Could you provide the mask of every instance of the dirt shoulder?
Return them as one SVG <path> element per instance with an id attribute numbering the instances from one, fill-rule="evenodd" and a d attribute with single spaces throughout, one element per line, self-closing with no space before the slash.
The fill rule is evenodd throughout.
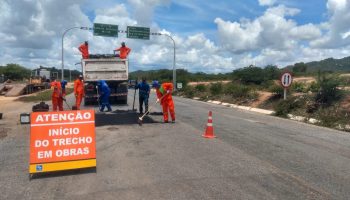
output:
<path id="1" fill-rule="evenodd" d="M 32 109 L 33 103 L 26 103 L 18 101 L 16 101 L 17 97 L 8 97 L 0 96 L 0 111 L 2 114 L 2 118 L 0 121 L 0 131 L 3 136 L 6 135 L 16 134 L 17 133 L 15 128 L 13 128 L 20 124 L 20 114 L 23 113 L 30 113 Z"/>

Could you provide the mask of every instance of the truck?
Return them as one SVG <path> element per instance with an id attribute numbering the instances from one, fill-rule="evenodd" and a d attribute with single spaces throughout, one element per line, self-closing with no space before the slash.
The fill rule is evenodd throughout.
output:
<path id="1" fill-rule="evenodd" d="M 128 87 L 128 60 L 113 56 L 101 56 L 103 57 L 93 56 L 95 57 L 90 56 L 90 58 L 86 59 L 82 59 L 81 63 L 84 80 L 84 86 L 85 92 L 84 105 L 90 105 L 98 103 L 98 95 L 97 84 L 100 79 L 106 81 L 111 91 L 110 99 L 109 100 L 111 104 L 127 104 Z"/>
<path id="2" fill-rule="evenodd" d="M 48 70 L 44 68 L 40 67 L 40 68 L 32 70 L 30 80 L 29 78 L 29 82 L 27 85 L 26 89 L 26 93 L 29 94 L 34 92 L 39 91 L 43 89 L 47 89 L 50 88 L 50 80 L 51 72 Z"/>
<path id="3" fill-rule="evenodd" d="M 40 82 L 40 83 L 43 82 L 50 82 L 51 74 L 51 72 L 46 69 L 40 67 L 40 68 L 32 70 L 31 74 L 31 78 L 33 81 Z"/>

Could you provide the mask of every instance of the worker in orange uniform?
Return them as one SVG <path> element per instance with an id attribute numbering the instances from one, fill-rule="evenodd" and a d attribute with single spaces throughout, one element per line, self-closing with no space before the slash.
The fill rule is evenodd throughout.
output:
<path id="1" fill-rule="evenodd" d="M 160 85 L 158 81 L 153 81 L 152 86 L 157 89 L 156 90 L 157 98 L 158 96 L 157 102 L 160 102 L 161 106 L 162 104 L 163 113 L 164 123 L 168 123 L 169 122 L 168 117 L 169 111 L 173 123 L 175 123 L 175 112 L 174 103 L 172 98 L 173 84 L 171 83 L 167 83 L 167 82 Z"/>
<path id="2" fill-rule="evenodd" d="M 124 41 L 123 43 L 122 41 L 121 45 L 123 45 L 119 48 L 115 50 L 114 49 L 114 54 L 117 50 L 118 51 L 120 52 L 119 57 L 122 59 L 126 59 L 129 54 L 131 50 L 131 49 L 126 46 Z"/>
<path id="3" fill-rule="evenodd" d="M 89 57 L 88 41 L 85 41 L 84 43 L 79 46 L 79 48 L 78 48 L 82 55 L 83 60 L 84 59 L 88 59 Z"/>
<path id="4" fill-rule="evenodd" d="M 75 105 L 77 110 L 80 110 L 80 107 L 82 99 L 85 95 L 84 89 L 83 76 L 81 75 L 79 75 L 77 79 L 74 82 L 74 92 L 76 99 L 76 103 Z"/>
<path id="5" fill-rule="evenodd" d="M 63 111 L 63 101 L 61 101 L 62 97 L 62 92 L 61 83 L 54 78 L 52 78 L 51 86 L 52 92 L 52 101 L 53 111 L 57 111 L 57 107 L 59 111 Z"/>

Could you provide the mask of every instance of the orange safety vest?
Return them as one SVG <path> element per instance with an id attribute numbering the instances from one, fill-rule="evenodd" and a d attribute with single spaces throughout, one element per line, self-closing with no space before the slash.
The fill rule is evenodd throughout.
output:
<path id="1" fill-rule="evenodd" d="M 54 81 L 55 82 L 51 82 L 51 89 L 53 89 L 52 97 L 57 98 L 61 96 L 62 96 L 62 90 L 60 82 Z"/>
<path id="2" fill-rule="evenodd" d="M 168 102 L 168 101 L 172 101 L 172 97 L 173 85 L 172 83 L 163 83 L 160 88 L 156 90 L 157 97 L 160 99 L 162 97 L 164 98 L 161 101 L 161 103 Z M 170 92 L 168 95 L 166 92 L 168 89 Z M 163 95 L 165 95 L 166 93 L 167 95 L 163 97 Z"/>
<path id="3" fill-rule="evenodd" d="M 125 46 L 126 47 L 121 47 L 117 49 L 116 50 L 116 51 L 120 51 L 120 58 L 122 59 L 126 59 L 131 50 L 131 49 Z"/>
<path id="4" fill-rule="evenodd" d="M 80 49 L 78 50 L 82 53 L 82 57 L 85 59 L 89 58 L 89 54 L 88 45 L 85 45 L 85 43 L 81 45 L 80 45 L 78 49 Z"/>

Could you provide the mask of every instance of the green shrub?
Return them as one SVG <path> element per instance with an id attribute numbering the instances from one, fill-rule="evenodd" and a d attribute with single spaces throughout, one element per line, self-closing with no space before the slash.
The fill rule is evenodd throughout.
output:
<path id="1" fill-rule="evenodd" d="M 306 85 L 304 83 L 298 82 L 294 82 L 291 86 L 291 90 L 295 92 L 306 92 Z"/>
<path id="2" fill-rule="evenodd" d="M 233 76 L 234 80 L 239 80 L 243 83 L 247 84 L 251 83 L 256 84 L 260 84 L 264 81 L 263 70 L 262 68 L 257 67 L 253 66 L 249 66 L 241 69 L 236 70 L 233 72 Z"/>
<path id="3" fill-rule="evenodd" d="M 278 79 L 280 75 L 281 70 L 276 66 L 270 65 L 263 68 L 257 67 L 252 65 L 247 67 L 239 69 L 233 71 L 232 75 L 234 81 L 237 80 L 245 84 L 254 84 L 259 85 L 267 81 L 274 80 Z"/>
<path id="4" fill-rule="evenodd" d="M 207 89 L 206 85 L 202 84 L 199 84 L 195 86 L 195 90 L 199 92 L 206 92 L 207 90 Z"/>
<path id="5" fill-rule="evenodd" d="M 259 95 L 260 94 L 256 91 L 255 90 L 251 90 L 248 94 L 248 98 L 251 99 L 258 99 Z"/>
<path id="6" fill-rule="evenodd" d="M 273 85 L 275 85 L 275 81 L 271 80 L 267 80 L 269 81 L 265 81 L 260 85 L 260 89 L 262 90 L 266 90 L 267 88 L 267 90 Z"/>
<path id="7" fill-rule="evenodd" d="M 315 101 L 320 104 L 328 106 L 332 104 L 332 102 L 333 102 L 340 99 L 341 97 L 341 93 L 339 89 L 337 89 L 340 83 L 337 77 L 330 76 L 326 76 L 324 73 L 323 75 L 319 75 L 318 80 L 319 89 L 315 97 Z"/>
<path id="8" fill-rule="evenodd" d="M 312 82 L 307 89 L 307 91 L 315 92 L 319 92 L 318 91 L 320 88 L 319 84 L 315 82 Z"/>
<path id="9" fill-rule="evenodd" d="M 335 105 L 327 108 L 322 108 L 316 113 L 317 119 L 321 120 L 320 121 L 320 125 L 328 127 L 335 128 L 340 125 L 347 125 L 350 119 L 350 116 L 347 110 L 342 109 L 339 105 Z"/>
<path id="10" fill-rule="evenodd" d="M 213 96 L 219 95 L 221 94 L 223 90 L 223 86 L 222 83 L 214 83 L 210 85 L 210 89 L 211 95 L 215 95 Z"/>
<path id="11" fill-rule="evenodd" d="M 193 98 L 195 94 L 196 91 L 194 87 L 192 86 L 187 85 L 187 87 L 186 85 L 183 89 L 183 93 L 186 97 L 191 98 Z"/>
<path id="12" fill-rule="evenodd" d="M 285 100 L 281 100 L 274 106 L 275 114 L 276 116 L 287 117 L 287 113 L 288 114 L 292 111 L 296 109 L 301 108 L 305 103 L 301 98 L 297 97 L 290 97 Z"/>
<path id="13" fill-rule="evenodd" d="M 269 92 L 273 93 L 274 96 L 282 97 L 284 93 L 284 88 L 281 86 L 276 84 L 272 84 L 274 85 L 271 85 L 268 89 Z"/>
<path id="14" fill-rule="evenodd" d="M 230 95 L 235 98 L 242 98 L 249 97 L 249 94 L 251 90 L 252 89 L 248 87 L 243 85 L 235 84 L 229 83 L 231 84 L 227 84 L 224 90 L 225 94 Z"/>

